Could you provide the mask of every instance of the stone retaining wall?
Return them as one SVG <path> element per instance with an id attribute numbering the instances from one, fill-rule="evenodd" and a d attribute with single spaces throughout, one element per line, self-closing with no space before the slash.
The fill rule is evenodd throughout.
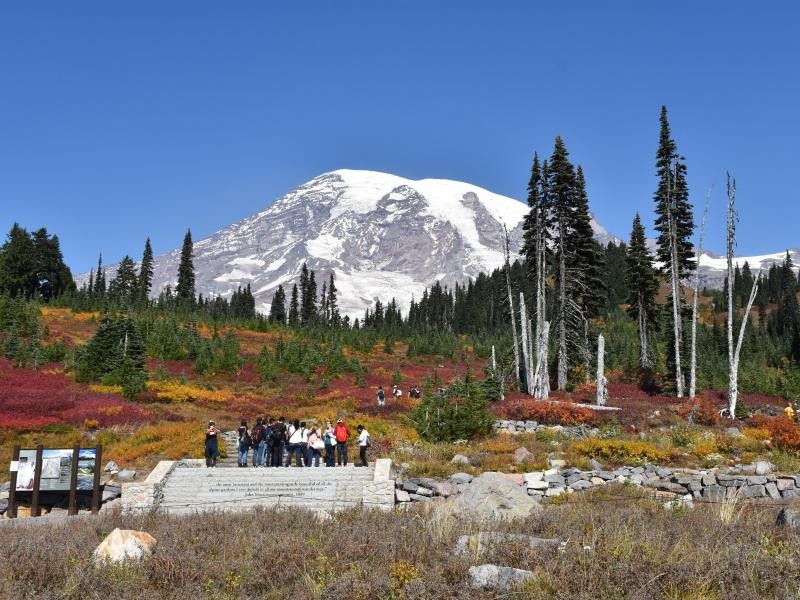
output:
<path id="1" fill-rule="evenodd" d="M 163 488 L 168 477 L 178 463 L 174 461 L 160 461 L 143 482 L 122 483 L 121 507 L 124 512 L 152 511 L 157 509 L 163 497 Z"/>
<path id="2" fill-rule="evenodd" d="M 494 429 L 495 433 L 507 433 L 511 434 L 532 433 L 546 429 L 552 431 L 562 433 L 571 437 L 581 438 L 590 437 L 595 437 L 599 435 L 599 429 L 586 425 L 567 426 L 557 425 L 546 425 L 530 420 L 523 421 L 507 420 L 498 420 L 494 422 Z"/>

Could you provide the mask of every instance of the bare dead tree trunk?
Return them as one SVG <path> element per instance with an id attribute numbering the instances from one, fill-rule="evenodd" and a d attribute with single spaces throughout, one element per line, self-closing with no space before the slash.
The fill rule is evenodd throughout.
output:
<path id="1" fill-rule="evenodd" d="M 499 377 L 497 371 L 497 367 L 495 346 L 492 344 L 491 351 L 491 356 L 492 372 L 493 376 L 499 383 L 499 397 L 500 401 L 504 401 L 504 377 Z"/>
<path id="2" fill-rule="evenodd" d="M 523 293 L 520 291 L 520 311 L 522 351 L 523 362 L 525 370 L 525 392 L 530 395 L 532 391 L 532 383 L 531 379 L 532 375 L 530 368 L 529 340 L 527 322 L 526 307 Z"/>
<path id="3" fill-rule="evenodd" d="M 538 341 L 538 347 L 536 364 L 536 368 L 534 376 L 535 387 L 533 391 L 533 395 L 538 398 L 545 399 L 549 397 L 550 386 L 548 368 L 548 358 L 549 338 L 550 322 L 544 321 Z"/>
<path id="4" fill-rule="evenodd" d="M 563 228 L 559 225 L 559 277 L 558 306 L 559 310 L 558 321 L 558 345 L 557 368 L 557 388 L 560 392 L 566 390 L 567 382 L 568 359 L 567 354 L 566 310 L 566 268 L 564 250 L 564 235 Z"/>
<path id="5" fill-rule="evenodd" d="M 604 375 L 604 337 L 601 333 L 598 337 L 597 364 L 596 381 L 596 404 L 600 406 L 606 405 L 607 401 L 607 380 Z"/>
<path id="6" fill-rule="evenodd" d="M 637 322 L 638 326 L 640 347 L 639 354 L 639 360 L 641 368 L 649 368 L 651 363 L 648 351 L 647 324 L 647 318 L 644 305 L 640 295 L 638 302 L 638 317 Z"/>
<path id="7" fill-rule="evenodd" d="M 670 173 L 668 177 L 667 202 L 669 214 L 668 225 L 670 248 L 670 276 L 673 316 L 674 344 L 674 354 L 676 381 L 676 394 L 679 398 L 683 397 L 683 377 L 681 367 L 681 354 L 680 350 L 682 335 L 680 313 L 680 280 L 678 260 L 677 237 L 674 202 L 671 198 L 671 186 L 672 174 L 670 165 Z"/>
<path id="8" fill-rule="evenodd" d="M 737 218 L 735 206 L 736 184 L 728 173 L 727 182 L 727 194 L 728 198 L 727 217 L 727 275 L 728 279 L 727 294 L 728 307 L 727 322 L 727 333 L 729 364 L 728 417 L 735 418 L 735 412 L 738 399 L 738 370 L 740 353 L 747 324 L 750 319 L 750 313 L 757 292 L 760 275 L 760 271 L 755 278 L 740 326 L 736 347 L 733 346 L 733 289 L 734 275 L 733 256 L 735 244 L 735 233 Z"/>
<path id="9" fill-rule="evenodd" d="M 696 253 L 696 268 L 694 285 L 693 290 L 693 298 L 691 332 L 690 367 L 689 397 L 694 399 L 696 390 L 696 348 L 697 320 L 698 300 L 700 276 L 700 261 L 704 239 L 704 232 L 708 214 L 712 190 L 713 188 L 708 192 L 703 216 L 701 222 L 698 243 Z"/>
<path id="10" fill-rule="evenodd" d="M 526 366 L 526 373 L 530 373 L 532 378 L 533 377 L 535 369 L 535 362 L 538 350 L 537 346 L 538 340 L 533 335 L 532 321 L 528 317 L 527 324 L 527 332 L 529 343 L 529 351 L 528 363 Z M 531 379 L 528 385 L 529 393 L 532 394 L 535 387 L 535 381 Z"/>
<path id="11" fill-rule="evenodd" d="M 505 268 L 508 298 L 512 329 L 512 337 L 514 361 L 514 375 L 517 386 L 517 389 L 521 391 L 519 375 L 520 371 L 519 342 L 517 334 L 516 321 L 516 316 L 513 304 L 513 297 L 510 274 L 510 245 L 508 232 L 504 222 L 503 229 L 505 245 Z"/>

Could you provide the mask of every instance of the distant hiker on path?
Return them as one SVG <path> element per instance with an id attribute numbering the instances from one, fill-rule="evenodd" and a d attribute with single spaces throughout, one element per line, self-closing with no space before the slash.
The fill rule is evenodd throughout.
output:
<path id="1" fill-rule="evenodd" d="M 364 467 L 368 466 L 366 451 L 371 445 L 369 432 L 360 424 L 356 427 L 359 433 L 358 440 L 359 451 L 361 463 L 359 466 Z"/>
<path id="2" fill-rule="evenodd" d="M 288 438 L 287 455 L 285 467 L 291 467 L 292 456 L 294 453 L 297 467 L 303 467 L 303 461 L 302 457 L 303 449 L 303 429 L 300 424 L 299 420 L 295 420 L 289 427 L 288 432 L 289 440 Z"/>
<path id="3" fill-rule="evenodd" d="M 347 449 L 347 442 L 350 432 L 343 420 L 341 419 L 337 419 L 337 423 L 334 429 L 334 432 L 337 443 L 337 466 L 347 466 L 348 462 Z"/>
<path id="4" fill-rule="evenodd" d="M 283 456 L 286 443 L 286 432 L 285 419 L 282 415 L 275 424 L 274 422 L 272 426 L 272 439 L 273 449 L 271 465 L 274 467 L 279 467 L 283 466 Z"/>
<path id="5" fill-rule="evenodd" d="M 238 467 L 247 467 L 247 458 L 248 452 L 251 442 L 246 420 L 241 420 L 238 430 L 238 444 L 237 448 L 238 452 Z"/>
<path id="6" fill-rule="evenodd" d="M 402 397 L 402 392 L 398 385 L 394 385 L 393 388 L 392 394 L 395 399 L 398 399 Z"/>
<path id="7" fill-rule="evenodd" d="M 215 469 L 218 456 L 218 442 L 219 430 L 216 426 L 214 421 L 209 421 L 205 436 L 205 451 L 206 467 Z"/>
<path id="8" fill-rule="evenodd" d="M 253 467 L 262 467 L 264 464 L 264 458 L 266 447 L 266 435 L 262 417 L 257 417 L 256 422 L 250 433 L 250 438 L 253 449 Z"/>
<path id="9" fill-rule="evenodd" d="M 377 392 L 376 397 L 377 395 L 377 405 L 380 406 L 384 406 L 385 404 L 385 393 L 382 387 L 383 386 L 379 386 Z"/>

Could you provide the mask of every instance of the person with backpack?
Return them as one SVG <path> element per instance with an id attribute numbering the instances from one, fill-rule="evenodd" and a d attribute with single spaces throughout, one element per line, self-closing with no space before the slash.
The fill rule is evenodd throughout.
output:
<path id="1" fill-rule="evenodd" d="M 311 466 L 312 460 L 315 467 L 319 467 L 320 463 L 321 452 L 325 449 L 325 445 L 319 427 L 312 427 L 308 437 L 308 447 L 309 457 L 306 466 Z"/>
<path id="2" fill-rule="evenodd" d="M 327 421 L 324 435 L 326 467 L 335 467 L 335 457 L 336 439 L 333 428 L 330 421 Z"/>
<path id="3" fill-rule="evenodd" d="M 274 422 L 274 418 L 268 415 L 265 421 L 265 453 L 264 466 L 268 467 L 272 466 L 272 460 L 274 448 L 273 428 Z"/>
<path id="4" fill-rule="evenodd" d="M 334 433 L 337 444 L 337 466 L 347 466 L 348 462 L 347 449 L 347 442 L 350 432 L 346 425 L 340 417 L 334 429 Z"/>
<path id="5" fill-rule="evenodd" d="M 264 461 L 264 455 L 266 448 L 265 430 L 262 417 L 257 417 L 256 422 L 250 433 L 251 446 L 253 447 L 253 467 L 263 467 Z"/>
<path id="6" fill-rule="evenodd" d="M 398 385 L 394 385 L 393 388 L 392 394 L 395 399 L 398 399 L 402 397 L 402 391 L 399 387 Z"/>
<path id="7" fill-rule="evenodd" d="M 367 457 L 367 449 L 371 446 L 371 442 L 369 432 L 365 429 L 363 425 L 359 424 L 357 427 L 358 433 L 358 442 L 361 464 L 357 466 L 366 467 L 368 466 Z"/>
<path id="8" fill-rule="evenodd" d="M 380 406 L 384 406 L 385 404 L 385 393 L 382 386 L 379 386 L 376 394 L 377 400 L 377 405 Z"/>
<path id="9" fill-rule="evenodd" d="M 247 457 L 251 442 L 246 420 L 241 420 L 238 430 L 238 443 L 237 447 L 238 453 L 238 467 L 247 467 Z"/>
<path id="10" fill-rule="evenodd" d="M 292 455 L 294 454 L 296 458 L 296 467 L 303 467 L 302 456 L 302 449 L 303 431 L 298 420 L 296 420 L 289 426 L 288 433 L 289 437 L 288 441 L 286 462 L 285 467 L 291 467 Z"/>
<path id="11" fill-rule="evenodd" d="M 205 450 L 206 468 L 215 468 L 218 456 L 218 444 L 219 430 L 216 426 L 214 421 L 209 421 L 205 436 Z"/>
<path id="12" fill-rule="evenodd" d="M 283 459 L 286 442 L 286 434 L 285 417 L 281 416 L 276 423 L 274 423 L 272 427 L 273 437 L 272 467 L 283 467 Z"/>

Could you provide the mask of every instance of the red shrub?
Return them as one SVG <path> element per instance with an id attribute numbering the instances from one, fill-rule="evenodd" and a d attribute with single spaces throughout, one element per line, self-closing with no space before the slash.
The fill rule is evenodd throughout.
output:
<path id="1" fill-rule="evenodd" d="M 590 409 L 565 402 L 545 401 L 528 398 L 519 398 L 506 400 L 493 404 L 493 410 L 500 418 L 515 420 L 531 420 L 546 424 L 574 425 L 581 424 L 587 424 L 596 425 L 599 420 L 597 413 Z"/>
<path id="2" fill-rule="evenodd" d="M 681 404 L 675 408 L 677 414 L 682 417 L 688 419 L 690 415 L 695 423 L 706 426 L 713 426 L 718 424 L 720 420 L 720 416 L 717 407 L 709 397 L 703 397 L 694 401 Z"/>
<path id="3" fill-rule="evenodd" d="M 752 419 L 754 424 L 758 427 L 767 429 L 775 446 L 788 450 L 796 450 L 800 449 L 800 426 L 795 422 L 784 415 L 776 417 L 756 416 Z"/>

